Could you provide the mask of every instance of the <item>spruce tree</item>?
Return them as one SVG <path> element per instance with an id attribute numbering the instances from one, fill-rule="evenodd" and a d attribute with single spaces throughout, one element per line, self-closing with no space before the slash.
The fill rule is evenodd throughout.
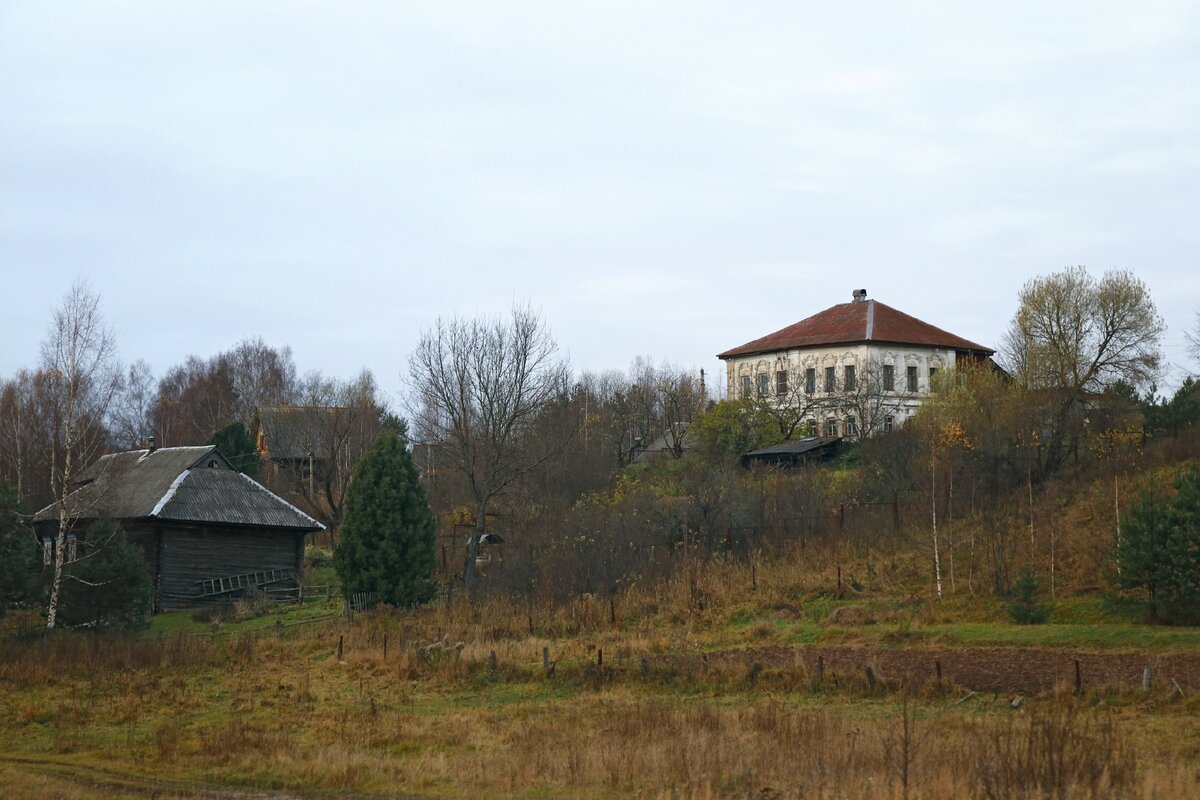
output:
<path id="1" fill-rule="evenodd" d="M 434 581 L 436 526 L 415 466 L 402 438 L 390 429 L 385 429 L 359 463 L 347 492 L 345 521 L 334 554 L 334 564 L 345 593 L 376 593 L 380 601 L 398 606 L 411 606 L 430 600 L 436 594 Z"/>
<path id="2" fill-rule="evenodd" d="M 1163 613 L 1170 621 L 1186 623 L 1200 619 L 1200 483 L 1200 465 L 1189 461 L 1166 477 L 1152 476 L 1143 481 L 1137 500 L 1126 509 L 1121 526 L 1121 535 L 1116 554 L 1120 568 L 1118 581 L 1124 588 L 1142 588 L 1146 590 L 1151 620 L 1157 621 Z"/>

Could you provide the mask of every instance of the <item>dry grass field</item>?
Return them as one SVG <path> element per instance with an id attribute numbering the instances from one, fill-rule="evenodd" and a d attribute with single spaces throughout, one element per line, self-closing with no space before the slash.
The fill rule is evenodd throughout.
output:
<path id="1" fill-rule="evenodd" d="M 1001 623 L 987 604 L 966 599 L 939 605 L 829 596 L 816 587 L 826 579 L 781 560 L 754 566 L 714 564 L 650 588 L 553 607 L 495 601 L 405 612 L 381 611 L 273 632 L 269 626 L 207 638 L 169 632 L 128 638 L 73 635 L 4 642 L 0 654 L 0 782 L 5 797 L 476 797 L 484 794 L 521 797 L 990 798 L 1188 798 L 1200 796 L 1200 631 L 1114 623 L 1013 626 Z M 1032 667 L 1046 685 L 990 688 L 953 658 L 955 653 L 997 673 Z M 1144 662 L 1154 669 L 1149 691 L 1126 673 Z M 1070 667 L 1078 657 L 1084 665 L 1082 692 L 1077 694 Z M 1087 616 L 1086 607 L 1064 603 L 1062 615 Z M 1127 666 L 1105 673 L 1105 659 Z"/>

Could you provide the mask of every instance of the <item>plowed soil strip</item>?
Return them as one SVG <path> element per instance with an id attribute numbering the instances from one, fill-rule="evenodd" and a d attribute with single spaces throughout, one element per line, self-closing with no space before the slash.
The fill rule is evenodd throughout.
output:
<path id="1" fill-rule="evenodd" d="M 774 647 L 708 654 L 708 665 L 719 667 L 760 664 L 765 668 L 803 670 L 815 676 L 821 664 L 829 681 L 840 675 L 861 679 L 868 667 L 877 678 L 921 683 L 936 680 L 939 663 L 943 681 L 978 691 L 1037 693 L 1063 686 L 1074 689 L 1078 660 L 1080 681 L 1085 692 L 1102 688 L 1141 689 L 1145 667 L 1151 667 L 1151 689 L 1174 689 L 1173 681 L 1188 694 L 1200 688 L 1200 653 L 1162 654 L 1074 652 L 1061 650 L 999 648 L 899 648 L 860 647 L 800 648 Z"/>

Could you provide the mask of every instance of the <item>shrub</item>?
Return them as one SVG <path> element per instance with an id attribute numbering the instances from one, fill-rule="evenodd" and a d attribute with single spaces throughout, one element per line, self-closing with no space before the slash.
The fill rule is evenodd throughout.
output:
<path id="1" fill-rule="evenodd" d="M 1049 608 L 1038 601 L 1040 582 L 1032 566 L 1026 566 L 1023 570 L 1021 576 L 1014 586 L 1013 591 L 1013 599 L 1008 608 L 1009 615 L 1013 622 L 1020 624 L 1041 624 L 1046 622 L 1049 617 Z"/>

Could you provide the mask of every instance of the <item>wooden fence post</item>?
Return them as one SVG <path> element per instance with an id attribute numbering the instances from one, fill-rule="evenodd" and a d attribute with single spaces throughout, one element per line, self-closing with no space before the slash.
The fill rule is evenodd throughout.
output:
<path id="1" fill-rule="evenodd" d="M 1076 695 L 1082 695 L 1082 679 L 1080 659 L 1076 658 L 1074 661 L 1075 683 L 1075 691 Z"/>
<path id="2" fill-rule="evenodd" d="M 339 639 L 337 649 L 337 656 L 338 660 L 342 660 L 343 653 L 344 635 L 339 635 Z"/>

